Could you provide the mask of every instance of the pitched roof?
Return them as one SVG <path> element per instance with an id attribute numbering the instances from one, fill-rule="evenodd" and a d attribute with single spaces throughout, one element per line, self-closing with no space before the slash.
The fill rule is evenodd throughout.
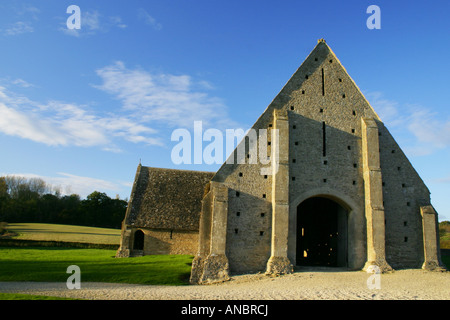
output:
<path id="1" fill-rule="evenodd" d="M 177 230 L 182 230 L 197 231 L 199 228 L 199 220 L 201 209 L 201 201 L 203 197 L 205 188 L 214 175 L 214 172 L 205 172 L 157 168 L 147 167 L 139 165 L 137 170 L 133 187 L 125 219 L 125 224 L 137 227 Z"/>

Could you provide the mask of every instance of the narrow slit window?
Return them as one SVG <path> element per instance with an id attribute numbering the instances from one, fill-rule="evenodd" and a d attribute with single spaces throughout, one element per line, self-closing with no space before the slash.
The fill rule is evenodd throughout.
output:
<path id="1" fill-rule="evenodd" d="M 324 70 L 322 67 L 322 93 L 323 97 L 325 95 L 324 80 Z"/>
<path id="2" fill-rule="evenodd" d="M 323 155 L 325 158 L 326 154 L 326 127 L 325 122 L 322 122 L 322 126 L 323 142 L 322 140 L 323 144 Z"/>

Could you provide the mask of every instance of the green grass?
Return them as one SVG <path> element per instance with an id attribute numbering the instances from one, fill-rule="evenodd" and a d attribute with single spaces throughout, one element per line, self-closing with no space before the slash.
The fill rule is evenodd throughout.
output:
<path id="1" fill-rule="evenodd" d="M 13 231 L 19 235 L 12 239 L 26 240 L 49 241 L 76 242 L 102 244 L 115 244 L 119 245 L 120 241 L 121 229 L 100 228 L 81 226 L 53 224 L 31 223 L 9 223 L 6 228 L 9 231 Z"/>
<path id="2" fill-rule="evenodd" d="M 439 223 L 439 228 L 440 244 L 440 248 L 443 249 L 450 249 L 450 222 L 448 221 L 443 221 Z"/>
<path id="3" fill-rule="evenodd" d="M 130 258 L 114 258 L 115 250 L 91 249 L 45 248 L 31 248 L 0 248 L 0 281 L 35 281 L 66 282 L 70 274 L 66 273 L 68 266 L 73 265 L 80 267 L 81 275 L 81 282 L 104 282 L 161 285 L 184 285 L 188 283 L 193 256 L 185 255 L 154 255 Z"/>
<path id="4" fill-rule="evenodd" d="M 0 293 L 0 301 L 3 300 L 73 300 L 75 299 L 56 297 L 36 295 L 6 293 Z"/>

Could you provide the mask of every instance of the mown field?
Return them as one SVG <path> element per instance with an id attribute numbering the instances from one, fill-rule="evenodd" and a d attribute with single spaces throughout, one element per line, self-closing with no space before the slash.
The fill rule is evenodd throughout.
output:
<path id="1" fill-rule="evenodd" d="M 121 230 L 119 229 L 101 228 L 81 226 L 53 224 L 30 223 L 11 223 L 6 226 L 5 230 L 18 235 L 11 237 L 13 239 L 25 240 L 48 241 L 74 242 L 102 244 L 115 244 L 119 245 Z"/>

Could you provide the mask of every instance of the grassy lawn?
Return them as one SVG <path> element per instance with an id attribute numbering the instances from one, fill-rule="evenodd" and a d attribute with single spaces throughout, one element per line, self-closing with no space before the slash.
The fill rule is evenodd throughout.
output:
<path id="1" fill-rule="evenodd" d="M 101 228 L 81 226 L 52 224 L 30 223 L 11 223 L 6 226 L 8 231 L 12 231 L 19 234 L 14 239 L 46 241 L 80 242 L 86 243 L 107 244 L 115 244 L 119 245 L 121 230 L 117 229 Z"/>
<path id="2" fill-rule="evenodd" d="M 0 248 L 0 281 L 33 281 L 66 282 L 70 274 L 66 273 L 67 267 L 74 264 L 80 267 L 82 281 L 143 284 L 164 285 L 184 285 L 188 283 L 193 256 L 185 255 L 157 255 L 129 258 L 114 258 L 115 250 L 89 249 L 49 248 Z"/>
<path id="3" fill-rule="evenodd" d="M 36 295 L 20 294 L 0 293 L 0 300 L 73 300 L 75 299 L 63 298 L 59 297 L 43 296 Z"/>

